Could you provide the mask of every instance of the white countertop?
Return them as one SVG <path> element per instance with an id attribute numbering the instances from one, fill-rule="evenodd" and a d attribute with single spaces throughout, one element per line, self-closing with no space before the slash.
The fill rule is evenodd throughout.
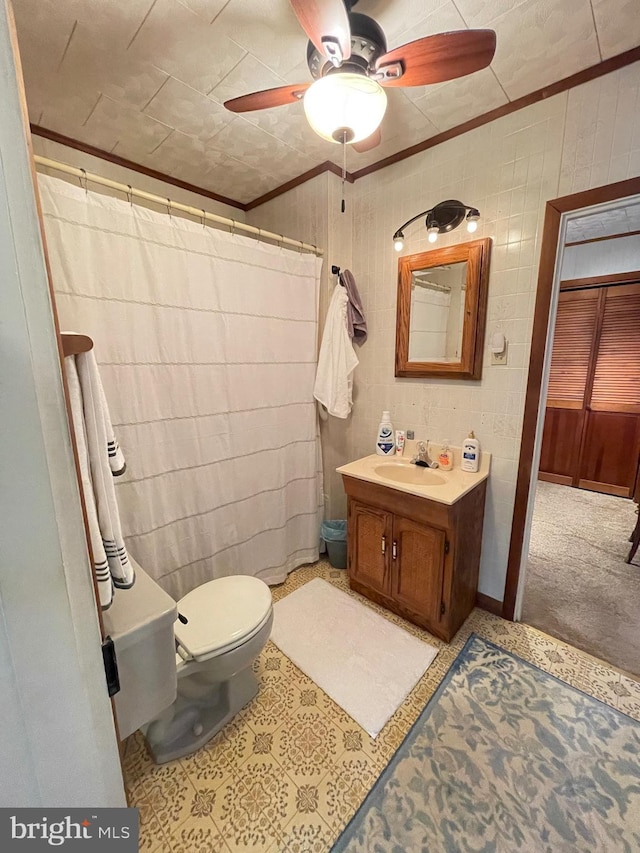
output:
<path id="1" fill-rule="evenodd" d="M 395 455 L 388 457 L 373 454 L 336 468 L 338 473 L 445 504 L 452 505 L 489 476 L 491 454 L 481 451 L 480 468 L 477 473 L 469 473 L 461 470 L 459 463 L 459 448 L 451 448 L 454 452 L 454 468 L 450 471 L 426 468 L 412 464 L 412 454 L 400 456 Z M 412 478 L 413 482 L 399 482 L 392 478 L 406 476 Z"/>

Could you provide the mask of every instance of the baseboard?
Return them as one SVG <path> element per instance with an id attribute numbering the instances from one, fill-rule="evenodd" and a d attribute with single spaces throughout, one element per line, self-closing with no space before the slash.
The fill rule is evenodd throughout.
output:
<path id="1" fill-rule="evenodd" d="M 503 602 L 495 599 L 477 591 L 476 596 L 476 606 L 477 606 L 497 616 L 502 616 Z"/>
<path id="2" fill-rule="evenodd" d="M 539 471 L 538 474 L 538 479 L 542 481 L 548 482 L 560 485 L 571 486 L 573 482 L 572 478 L 568 476 Z"/>

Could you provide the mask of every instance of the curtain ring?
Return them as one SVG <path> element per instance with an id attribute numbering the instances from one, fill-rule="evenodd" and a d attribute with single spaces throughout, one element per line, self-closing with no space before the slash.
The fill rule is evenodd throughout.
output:
<path id="1" fill-rule="evenodd" d="M 299 253 L 302 254 L 304 249 L 304 242 L 302 241 L 300 241 L 300 246 Z"/>
<path id="2" fill-rule="evenodd" d="M 235 236 L 236 221 L 232 219 L 231 221 L 230 232 L 233 235 L 231 236 Z"/>
<path id="3" fill-rule="evenodd" d="M 285 249 L 284 248 L 284 236 L 282 233 L 279 237 L 278 243 L 281 250 Z"/>
<path id="4" fill-rule="evenodd" d="M 171 217 L 171 199 L 169 198 L 167 198 L 167 212 L 169 216 L 170 219 Z"/>
<path id="5" fill-rule="evenodd" d="M 261 242 L 262 240 L 262 229 L 260 228 L 258 228 L 258 241 Z"/>
<path id="6" fill-rule="evenodd" d="M 206 224 L 205 209 L 202 209 L 202 224 L 204 230 L 206 226 Z"/>
<path id="7" fill-rule="evenodd" d="M 80 166 L 80 171 L 82 172 L 82 176 L 79 179 L 80 186 L 84 189 L 88 195 L 88 183 L 86 170 Z M 82 183 L 84 178 L 84 184 Z"/>
<path id="8" fill-rule="evenodd" d="M 127 198 L 131 206 L 132 208 L 133 206 L 133 190 L 131 185 L 127 185 Z"/>

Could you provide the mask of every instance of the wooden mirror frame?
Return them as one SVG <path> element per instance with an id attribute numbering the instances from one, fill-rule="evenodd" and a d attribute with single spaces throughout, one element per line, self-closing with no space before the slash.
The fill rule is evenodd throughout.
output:
<path id="1" fill-rule="evenodd" d="M 474 241 L 405 256 L 398 259 L 398 286 L 396 332 L 395 377 L 441 377 L 465 379 L 480 379 L 482 372 L 483 350 L 486 318 L 491 238 L 483 238 Z M 409 361 L 409 340 L 412 272 L 463 261 L 467 261 L 465 302 L 461 357 L 458 362 L 429 361 L 425 362 Z"/>

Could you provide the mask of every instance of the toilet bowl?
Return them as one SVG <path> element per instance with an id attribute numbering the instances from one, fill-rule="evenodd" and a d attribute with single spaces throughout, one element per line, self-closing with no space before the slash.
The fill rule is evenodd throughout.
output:
<path id="1" fill-rule="evenodd" d="M 219 731 L 258 691 L 258 683 L 251 666 L 269 639 L 273 620 L 272 596 L 268 586 L 257 578 L 249 576 L 230 576 L 207 582 L 188 593 L 177 604 L 179 616 L 174 625 L 176 650 L 177 696 L 172 705 L 142 727 L 152 758 L 159 764 L 184 756 L 199 749 Z"/>

